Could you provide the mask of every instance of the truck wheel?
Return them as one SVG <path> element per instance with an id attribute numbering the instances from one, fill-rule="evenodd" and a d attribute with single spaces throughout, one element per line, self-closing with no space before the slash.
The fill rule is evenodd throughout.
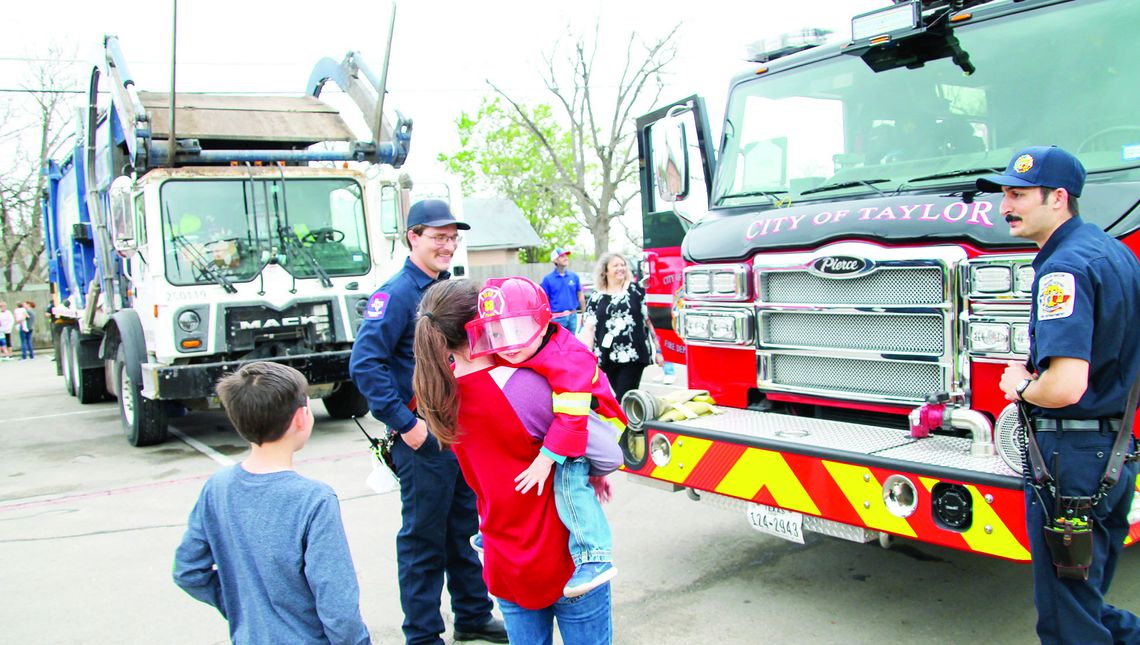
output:
<path id="1" fill-rule="evenodd" d="M 69 344 L 71 369 L 74 394 L 79 400 L 81 404 L 89 404 L 104 400 L 107 396 L 104 368 L 100 367 L 81 369 L 79 359 L 80 336 L 78 330 L 71 329 L 71 340 Z"/>
<path id="2" fill-rule="evenodd" d="M 66 327 L 61 331 L 60 338 L 60 350 L 62 366 L 62 376 L 64 377 L 66 390 L 69 395 L 75 396 L 75 381 L 72 345 L 74 333 L 74 329 L 70 327 Z"/>
<path id="3" fill-rule="evenodd" d="M 323 398 L 324 407 L 331 417 L 337 419 L 347 419 L 365 415 L 369 412 L 368 402 L 352 382 L 347 381 L 342 383 L 333 393 Z"/>
<path id="4" fill-rule="evenodd" d="M 117 350 L 115 366 L 118 382 L 120 416 L 123 429 L 130 444 L 137 447 L 149 446 L 165 442 L 167 434 L 167 426 L 163 402 L 144 398 L 141 394 L 141 384 L 131 377 L 131 368 L 127 365 L 125 349 L 121 344 Z"/>

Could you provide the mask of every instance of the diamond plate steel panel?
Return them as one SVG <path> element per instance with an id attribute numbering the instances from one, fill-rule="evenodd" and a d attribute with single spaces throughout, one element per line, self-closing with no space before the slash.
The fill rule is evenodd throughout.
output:
<path id="1" fill-rule="evenodd" d="M 975 457 L 970 454 L 971 440 L 966 438 L 946 437 L 933 437 L 916 440 L 910 444 L 900 446 L 877 453 L 879 457 L 926 464 L 934 466 L 998 475 L 1019 476 L 997 455 L 986 457 Z"/>
<path id="2" fill-rule="evenodd" d="M 726 409 L 723 414 L 706 416 L 687 421 L 682 425 L 763 439 L 777 440 L 783 442 L 858 453 L 873 454 L 879 451 L 913 441 L 906 431 L 874 426 L 736 409 Z"/>

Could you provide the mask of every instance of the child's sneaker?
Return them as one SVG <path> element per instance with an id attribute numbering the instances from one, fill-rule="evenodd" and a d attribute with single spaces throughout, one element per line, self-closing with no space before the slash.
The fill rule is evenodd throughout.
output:
<path id="1" fill-rule="evenodd" d="M 570 598 L 583 595 L 614 578 L 618 570 L 609 562 L 587 562 L 578 566 L 564 588 L 563 593 L 565 597 Z"/>
<path id="2" fill-rule="evenodd" d="M 481 532 L 477 532 L 477 533 L 471 536 L 469 540 L 472 547 L 477 553 L 481 555 L 484 553 L 483 542 L 483 537 Z"/>

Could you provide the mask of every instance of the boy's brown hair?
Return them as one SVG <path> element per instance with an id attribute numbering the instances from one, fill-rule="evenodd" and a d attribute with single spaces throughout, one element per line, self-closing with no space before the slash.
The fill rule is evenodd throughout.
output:
<path id="1" fill-rule="evenodd" d="M 263 443 L 277 441 L 284 435 L 296 411 L 308 404 L 308 383 L 304 376 L 294 368 L 273 362 L 254 362 L 243 366 L 235 372 L 222 377 L 217 383 L 216 391 L 229 418 L 240 435 L 246 440 L 259 446 Z"/>

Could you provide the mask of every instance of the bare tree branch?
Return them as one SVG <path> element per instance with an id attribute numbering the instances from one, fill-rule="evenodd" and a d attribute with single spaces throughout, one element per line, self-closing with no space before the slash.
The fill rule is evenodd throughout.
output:
<path id="1" fill-rule="evenodd" d="M 631 34 L 624 46 L 625 61 L 616 75 L 617 85 L 613 92 L 595 73 L 595 63 L 602 41 L 600 22 L 595 22 L 591 40 L 583 37 L 559 39 L 543 57 L 544 66 L 540 74 L 547 91 L 554 96 L 554 105 L 561 109 L 570 137 L 571 159 L 565 163 L 558 159 L 553 144 L 544 140 L 533 123 L 529 123 L 522 105 L 489 80 L 490 87 L 513 107 L 516 113 L 538 139 L 545 153 L 553 158 L 560 178 L 578 206 L 582 221 L 593 234 L 595 255 L 608 251 L 613 220 L 621 218 L 638 193 L 636 135 L 632 116 L 652 108 L 660 96 L 663 72 L 676 57 L 676 40 L 679 24 L 658 40 L 647 44 Z"/>

